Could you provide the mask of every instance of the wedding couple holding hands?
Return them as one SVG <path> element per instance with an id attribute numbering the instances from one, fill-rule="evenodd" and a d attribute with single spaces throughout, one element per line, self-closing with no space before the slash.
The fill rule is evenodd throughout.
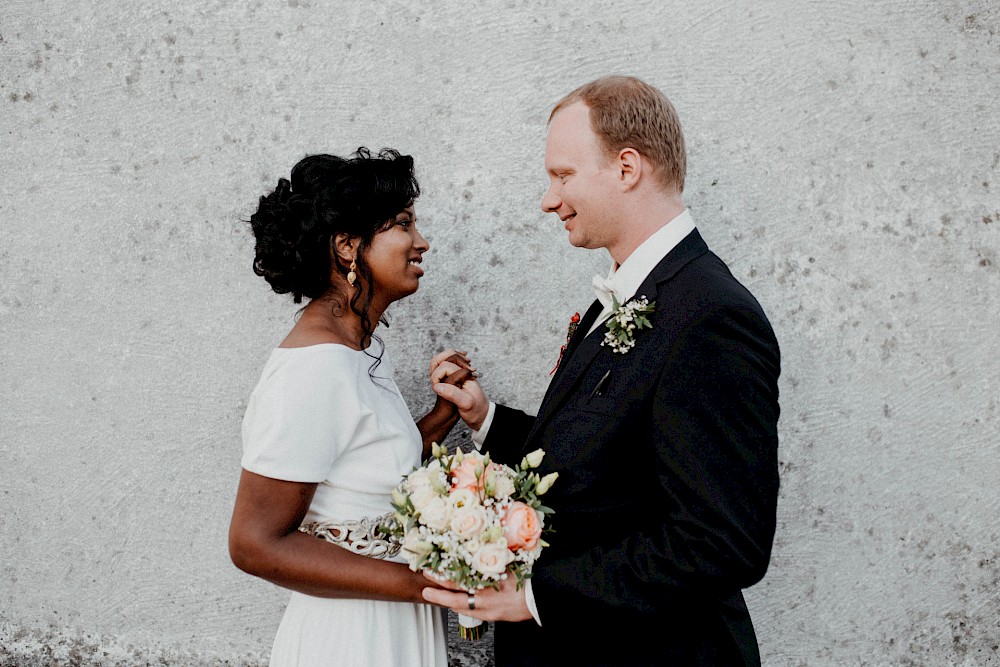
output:
<path id="1" fill-rule="evenodd" d="M 682 198 L 686 166 L 684 142 L 676 112 L 661 91 L 633 77 L 609 76 L 589 83 L 563 97 L 550 114 L 544 161 L 550 184 L 540 206 L 559 217 L 573 246 L 607 250 L 613 262 L 609 274 L 594 278 L 595 302 L 575 320 L 536 417 L 487 400 L 467 355 L 446 349 L 430 361 L 430 383 L 438 399 L 430 412 L 415 423 L 393 379 L 392 366 L 375 333 L 388 305 L 417 291 L 427 242 L 417 228 L 414 202 L 419 193 L 411 158 L 387 149 L 374 156 L 363 148 L 349 158 L 315 154 L 300 161 L 250 218 L 256 241 L 255 269 L 278 292 L 309 300 L 293 328 L 267 361 L 244 415 L 242 473 L 230 530 L 230 553 L 237 567 L 293 591 L 273 645 L 270 665 L 447 665 L 445 608 L 495 623 L 496 665 L 760 665 L 756 636 L 741 591 L 761 580 L 767 568 L 775 528 L 779 352 L 774 334 L 759 304 L 704 243 Z M 461 418 L 473 430 L 473 446 L 511 467 L 535 449 L 545 450 L 538 474 L 559 473 L 545 497 L 554 531 L 523 588 L 509 576 L 497 590 L 462 591 L 412 570 L 377 526 L 392 513 L 391 492 Z"/>

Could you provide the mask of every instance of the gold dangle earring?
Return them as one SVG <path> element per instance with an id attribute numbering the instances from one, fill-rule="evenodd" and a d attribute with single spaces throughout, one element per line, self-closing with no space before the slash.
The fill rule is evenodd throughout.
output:
<path id="1" fill-rule="evenodd" d="M 356 269 L 357 269 L 356 261 L 352 260 L 347 276 L 347 280 L 350 286 L 354 286 L 357 279 Z"/>

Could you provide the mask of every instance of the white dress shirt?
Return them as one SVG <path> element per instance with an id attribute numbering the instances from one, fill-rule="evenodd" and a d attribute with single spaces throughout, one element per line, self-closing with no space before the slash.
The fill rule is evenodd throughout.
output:
<path id="1" fill-rule="evenodd" d="M 658 230 L 635 249 L 621 266 L 617 267 L 612 263 L 607 277 L 603 281 L 621 304 L 634 296 L 642 283 L 661 260 L 695 229 L 694 221 L 688 209 L 684 211 Z M 588 331 L 588 336 L 612 314 L 611 301 L 598 294 L 598 298 L 604 307 Z M 601 281 L 600 277 L 595 277 L 594 283 Z"/>
<path id="2" fill-rule="evenodd" d="M 612 314 L 612 303 L 610 297 L 598 286 L 601 284 L 614 294 L 620 304 L 632 298 L 643 282 L 664 257 L 696 228 L 690 211 L 686 209 L 658 230 L 637 247 L 622 264 L 616 268 L 616 262 L 612 262 L 607 278 L 594 277 L 595 292 L 604 307 L 586 334 L 590 335 Z M 495 413 L 495 403 L 491 401 L 482 426 L 479 431 L 472 431 L 472 440 L 477 450 L 481 448 L 485 441 Z M 532 617 L 541 626 L 531 586 L 531 580 L 527 579 L 525 587 L 526 602 Z"/>

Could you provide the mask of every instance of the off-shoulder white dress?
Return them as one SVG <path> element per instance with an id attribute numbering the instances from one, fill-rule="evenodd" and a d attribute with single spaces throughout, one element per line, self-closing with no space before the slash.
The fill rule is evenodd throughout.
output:
<path id="1" fill-rule="evenodd" d="M 243 421 L 243 468 L 263 476 L 290 481 L 319 483 L 304 523 L 373 519 L 391 511 L 390 494 L 402 477 L 420 463 L 421 436 L 396 385 L 387 355 L 369 378 L 373 357 L 342 345 L 324 344 L 301 348 L 275 348 L 251 397 Z M 395 667 L 401 665 L 446 666 L 446 614 L 441 608 L 415 603 L 321 598 L 293 592 L 274 641 L 270 663 L 271 667 L 365 666 Z"/>

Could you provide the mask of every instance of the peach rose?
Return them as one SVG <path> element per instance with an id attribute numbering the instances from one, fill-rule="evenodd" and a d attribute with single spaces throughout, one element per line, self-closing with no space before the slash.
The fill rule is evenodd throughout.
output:
<path id="1" fill-rule="evenodd" d="M 467 489 L 478 494 L 482 489 L 482 480 L 477 478 L 476 473 L 476 467 L 482 463 L 472 456 L 466 456 L 459 465 L 452 470 L 453 480 L 452 485 L 452 489 Z"/>
<path id="2" fill-rule="evenodd" d="M 507 507 L 502 523 L 504 530 L 504 534 L 510 550 L 525 549 L 530 550 L 536 547 L 540 538 L 542 526 L 538 516 L 534 509 L 522 502 L 516 501 Z"/>

